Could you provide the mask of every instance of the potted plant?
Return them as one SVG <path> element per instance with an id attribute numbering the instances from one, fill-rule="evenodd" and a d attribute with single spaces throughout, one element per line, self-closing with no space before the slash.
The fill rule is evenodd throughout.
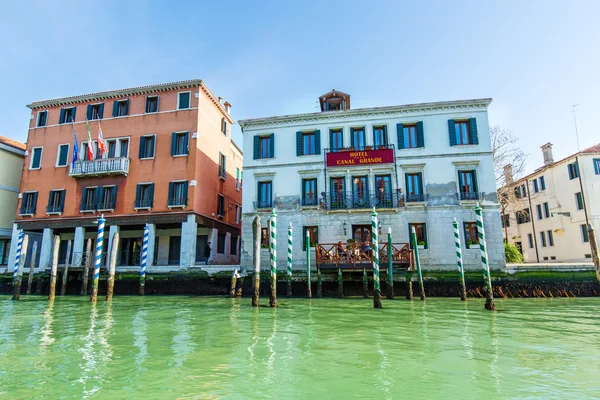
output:
<path id="1" fill-rule="evenodd" d="M 467 244 L 468 248 L 472 249 L 476 249 L 479 248 L 479 243 L 471 240 L 472 239 L 468 239 L 467 242 Z"/>
<path id="2" fill-rule="evenodd" d="M 426 244 L 424 240 L 421 240 L 417 242 L 417 245 L 418 249 L 425 249 L 425 246 Z"/>

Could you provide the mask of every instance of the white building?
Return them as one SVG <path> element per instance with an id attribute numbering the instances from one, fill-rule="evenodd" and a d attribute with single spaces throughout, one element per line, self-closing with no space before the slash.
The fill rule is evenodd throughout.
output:
<path id="1" fill-rule="evenodd" d="M 244 161 L 245 185 L 243 194 L 242 239 L 242 264 L 248 266 L 252 261 L 252 222 L 255 216 L 260 216 L 263 229 L 263 238 L 267 237 L 267 222 L 274 206 L 278 214 L 277 238 L 281 255 L 285 254 L 288 223 L 294 226 L 294 262 L 297 268 L 303 268 L 306 255 L 301 239 L 309 229 L 312 242 L 323 243 L 345 242 L 350 238 L 360 241 L 370 241 L 370 213 L 373 207 L 377 207 L 382 233 L 392 228 L 395 242 L 408 242 L 410 225 L 414 225 L 424 249 L 420 252 L 423 267 L 451 270 L 457 267 L 452 222 L 456 216 L 465 240 L 477 242 L 474 208 L 479 201 L 483 207 L 490 264 L 494 269 L 505 266 L 499 209 L 495 185 L 487 110 L 492 99 L 479 99 L 357 109 L 350 109 L 350 95 L 334 90 L 320 97 L 321 112 L 254 119 L 239 121 L 244 137 L 243 149 L 247 156 Z M 464 262 L 468 268 L 481 268 L 478 248 L 464 250 Z M 267 267 L 268 251 L 262 249 L 263 266 Z M 285 268 L 285 256 L 279 258 L 278 269 Z"/>
<path id="2" fill-rule="evenodd" d="M 589 223 L 593 225 L 596 232 L 600 232 L 600 143 L 594 146 L 555 162 L 552 153 L 552 144 L 548 143 L 541 147 L 544 154 L 544 165 L 531 174 L 516 181 L 509 187 L 510 195 L 502 214 L 503 236 L 522 249 L 525 262 L 579 262 L 584 261 L 591 262 L 591 250 L 586 225 L 586 212 Z"/>

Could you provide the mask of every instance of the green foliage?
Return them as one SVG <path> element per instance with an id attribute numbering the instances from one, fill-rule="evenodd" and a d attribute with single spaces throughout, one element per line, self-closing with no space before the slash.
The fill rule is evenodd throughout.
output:
<path id="1" fill-rule="evenodd" d="M 512 243 L 508 242 L 505 242 L 504 246 L 506 261 L 508 263 L 522 263 L 523 261 L 523 256 L 516 245 Z"/>

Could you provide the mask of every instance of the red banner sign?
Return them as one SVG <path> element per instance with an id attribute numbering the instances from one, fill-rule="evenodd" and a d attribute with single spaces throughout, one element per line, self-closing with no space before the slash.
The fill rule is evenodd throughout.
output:
<path id="1" fill-rule="evenodd" d="M 380 149 L 376 150 L 350 151 L 330 152 L 326 154 L 326 163 L 327 167 L 331 167 L 356 166 L 373 164 L 392 163 L 394 162 L 394 149 Z"/>

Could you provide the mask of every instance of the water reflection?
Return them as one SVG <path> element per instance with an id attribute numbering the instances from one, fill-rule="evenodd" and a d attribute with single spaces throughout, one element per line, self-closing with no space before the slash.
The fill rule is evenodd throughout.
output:
<path id="1" fill-rule="evenodd" d="M 492 357 L 491 361 L 489 365 L 491 376 L 493 377 L 493 381 L 496 392 L 496 394 L 500 395 L 501 386 L 500 384 L 501 380 L 501 376 L 498 365 L 499 359 L 499 345 L 500 339 L 497 324 L 496 325 L 497 312 L 492 312 L 490 316 L 490 325 L 489 334 L 491 341 Z"/>
<path id="2" fill-rule="evenodd" d="M 196 344 L 192 342 L 191 338 L 193 331 L 191 323 L 191 317 L 192 313 L 189 308 L 185 308 L 177 310 L 175 320 L 176 333 L 173 337 L 173 341 L 171 347 L 174 357 L 171 363 L 171 366 L 182 367 L 183 363 L 187 360 L 189 354 L 193 353 L 196 347 Z"/>
<path id="3" fill-rule="evenodd" d="M 40 344 L 40 351 L 42 356 L 46 353 L 48 349 L 47 347 L 51 345 L 55 342 L 55 338 L 52 337 L 52 325 L 54 318 L 54 299 L 49 300 L 47 308 L 43 315 L 44 325 L 41 331 Z"/>
<path id="4" fill-rule="evenodd" d="M 138 351 L 135 357 L 134 362 L 140 368 L 145 362 L 148 356 L 147 334 L 148 325 L 147 321 L 148 315 L 148 311 L 142 308 L 138 308 L 134 316 L 132 323 L 132 330 L 134 339 L 133 344 L 138 350 Z"/>
<path id="5" fill-rule="evenodd" d="M 9 351 L 13 349 L 16 345 L 14 338 L 13 325 L 15 323 L 15 319 L 13 315 L 14 311 L 14 303 L 11 299 L 11 301 L 4 301 L 0 302 L 1 307 L 0 310 L 0 356 L 2 356 L 0 359 L 4 359 L 4 354 L 8 354 Z"/>
<path id="6" fill-rule="evenodd" d="M 96 320 L 98 316 L 98 310 L 97 306 L 94 302 L 91 306 L 89 322 L 89 327 L 86 335 L 80 338 L 83 344 L 78 350 L 81 355 L 83 362 L 79 364 L 81 372 L 78 382 L 82 384 L 83 388 L 83 392 L 85 396 L 90 396 L 97 392 L 100 388 L 96 385 L 92 385 L 92 387 L 88 387 L 88 382 L 96 376 L 95 372 L 98 367 L 98 360 L 94 350 L 94 345 L 96 324 Z"/>
<path id="7" fill-rule="evenodd" d="M 267 338 L 266 344 L 268 352 L 267 365 L 267 384 L 275 384 L 275 360 L 276 354 L 274 342 L 276 336 L 277 330 L 277 309 L 273 307 L 272 312 L 272 324 L 271 335 Z"/>
<path id="8" fill-rule="evenodd" d="M 260 316 L 258 307 L 252 307 L 251 311 L 252 313 L 252 332 L 251 343 L 247 349 L 249 356 L 249 375 L 253 378 L 256 376 L 255 373 L 257 366 L 255 358 L 256 348 L 258 344 L 259 340 L 259 334 L 258 321 Z"/>

